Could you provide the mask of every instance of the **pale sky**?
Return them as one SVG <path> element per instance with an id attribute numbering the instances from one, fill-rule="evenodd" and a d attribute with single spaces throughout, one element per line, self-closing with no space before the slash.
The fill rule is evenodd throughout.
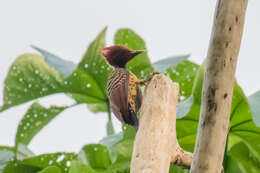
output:
<path id="1" fill-rule="evenodd" d="M 9 67 L 12 63 L 20 54 L 27 53 L 37 53 L 29 46 L 32 44 L 56 54 L 64 58 L 75 62 L 79 62 L 88 45 L 105 26 L 108 26 L 107 39 L 109 45 L 113 44 L 113 35 L 118 28 L 127 27 L 133 29 L 145 40 L 150 58 L 153 62 L 160 59 L 174 55 L 190 53 L 193 61 L 201 63 L 206 56 L 210 37 L 216 0 L 180 0 L 164 0 L 160 1 L 150 0 L 111 0 L 107 1 L 95 0 L 7 0 L 0 0 L 0 7 L 0 105 L 3 105 L 3 82 L 7 74 Z M 29 146 L 36 154 L 47 152 L 68 151 L 77 151 L 85 144 L 98 141 L 105 136 L 105 125 L 107 117 L 105 114 L 93 114 L 87 110 L 85 105 L 80 105 L 67 110 L 61 114 L 55 119 L 34 138 Z M 236 75 L 238 81 L 247 95 L 249 95 L 260 89 L 260 84 L 259 80 L 260 70 L 259 44 L 260 36 L 260 0 L 249 0 L 246 21 L 238 63 Z M 22 117 L 31 103 L 27 103 L 0 113 L 0 145 L 13 145 L 17 126 Z M 40 100 L 40 102 L 47 106 L 51 104 L 66 105 L 73 103 L 73 101 L 62 95 L 53 95 Z M 115 118 L 114 123 L 117 129 L 120 130 L 120 124 Z"/>

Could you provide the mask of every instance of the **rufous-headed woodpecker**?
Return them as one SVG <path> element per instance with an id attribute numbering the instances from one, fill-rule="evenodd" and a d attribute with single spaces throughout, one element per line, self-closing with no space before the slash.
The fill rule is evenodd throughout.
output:
<path id="1" fill-rule="evenodd" d="M 124 46 L 110 46 L 102 49 L 102 54 L 110 65 L 112 65 L 114 68 L 113 72 L 110 75 L 107 86 L 107 92 L 111 107 L 112 111 L 118 119 L 122 122 L 133 126 L 138 128 L 138 124 L 137 113 L 141 107 L 142 97 L 142 93 L 140 88 L 140 84 L 144 83 L 144 81 L 137 78 L 132 72 L 127 70 L 126 67 L 127 62 L 134 58 L 136 56 L 142 53 L 143 51 L 139 51 L 131 50 Z"/>

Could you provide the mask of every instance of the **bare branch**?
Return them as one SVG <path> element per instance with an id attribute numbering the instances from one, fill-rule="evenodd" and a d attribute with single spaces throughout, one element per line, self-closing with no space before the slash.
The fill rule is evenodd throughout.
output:
<path id="1" fill-rule="evenodd" d="M 131 164 L 131 173 L 168 173 L 171 162 L 186 168 L 190 167 L 191 162 L 192 158 L 192 154 L 182 150 L 179 146 L 176 136 L 176 115 L 178 99 L 178 94 L 179 88 L 178 84 L 174 83 L 167 77 L 162 74 L 158 75 L 155 75 L 145 90 L 143 102 L 141 109 L 141 115 L 140 119 L 139 128 L 135 139 L 134 148 Z"/>
<path id="2" fill-rule="evenodd" d="M 241 40 L 247 4 L 247 0 L 219 0 L 216 8 L 214 26 L 213 25 L 212 36 L 207 57 L 207 63 L 203 87 L 202 106 L 201 108 L 199 125 L 194 157 L 191 168 L 191 173 L 219 172 L 221 171 L 225 145 L 226 143 L 226 139 L 229 127 L 229 123 L 231 104 L 233 91 L 234 77 Z"/>

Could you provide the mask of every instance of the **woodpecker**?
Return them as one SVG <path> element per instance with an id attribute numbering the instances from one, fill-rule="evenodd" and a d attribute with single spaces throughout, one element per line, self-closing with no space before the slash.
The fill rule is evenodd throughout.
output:
<path id="1" fill-rule="evenodd" d="M 142 97 L 142 93 L 140 87 L 140 85 L 144 83 L 144 80 L 140 80 L 130 71 L 126 70 L 126 64 L 132 59 L 143 52 L 143 50 L 137 50 L 139 51 L 132 50 L 124 46 L 110 46 L 102 49 L 101 53 L 110 65 L 114 67 L 114 69 L 110 75 L 108 80 L 107 87 L 107 92 L 111 108 L 117 119 L 124 123 L 131 125 L 138 128 L 138 122 L 137 113 L 141 107 Z"/>

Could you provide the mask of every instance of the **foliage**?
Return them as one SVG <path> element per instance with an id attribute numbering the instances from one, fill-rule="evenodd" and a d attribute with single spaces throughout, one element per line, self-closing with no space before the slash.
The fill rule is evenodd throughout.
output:
<path id="1" fill-rule="evenodd" d="M 18 127 L 15 139 L 15 146 L 11 147 L 3 146 L 0 147 L 0 173 L 25 173 L 30 172 L 50 173 L 54 172 L 61 173 L 65 172 L 74 173 L 94 173 L 98 172 L 113 173 L 120 173 L 129 172 L 131 157 L 136 130 L 128 125 L 123 125 L 121 133 L 115 134 L 114 133 L 106 90 L 107 79 L 112 69 L 100 55 L 100 50 L 106 46 L 105 36 L 106 32 L 106 27 L 89 46 L 81 61 L 77 64 L 63 59 L 43 49 L 33 46 L 42 55 L 34 54 L 26 54 L 19 56 L 10 68 L 4 83 L 4 103 L 0 110 L 3 111 L 20 104 L 35 100 L 45 96 L 60 93 L 64 93 L 75 100 L 75 104 L 62 107 L 53 106 L 46 108 L 35 101 L 30 107 L 21 120 Z M 157 71 L 163 72 L 175 82 L 178 82 L 180 87 L 179 100 L 176 126 L 178 139 L 181 146 L 186 150 L 193 151 L 195 143 L 200 110 L 202 86 L 204 74 L 205 62 L 200 66 L 188 60 L 188 56 L 179 56 L 165 59 L 151 64 L 145 44 L 141 37 L 133 31 L 129 29 L 119 29 L 116 33 L 114 39 L 114 43 L 118 45 L 125 45 L 135 50 L 146 49 L 145 53 L 139 55 L 127 64 L 127 68 L 132 71 L 140 78 L 145 78 L 150 72 Z M 100 140 L 99 144 L 87 144 L 77 153 L 53 153 L 36 155 L 27 147 L 34 136 L 38 133 L 52 120 L 57 116 L 59 116 L 62 111 L 78 104 L 86 104 L 88 108 L 94 113 L 99 112 L 108 112 L 107 132 L 107 136 Z M 258 105 L 260 101 L 260 96 L 259 91 L 247 98 L 236 81 L 232 98 L 232 103 L 230 123 L 230 129 L 228 135 L 224 164 L 225 172 L 260 172 L 260 146 L 258 142 L 260 139 L 259 115 L 260 111 Z M 169 172 L 187 172 L 187 170 L 171 165 Z"/>

